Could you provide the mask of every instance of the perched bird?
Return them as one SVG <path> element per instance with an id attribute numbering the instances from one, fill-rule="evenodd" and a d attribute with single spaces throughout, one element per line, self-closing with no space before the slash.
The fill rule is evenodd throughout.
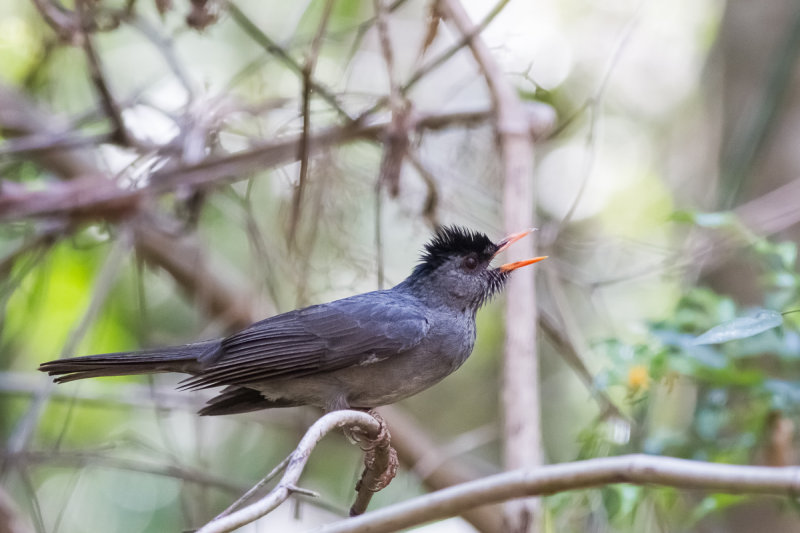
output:
<path id="1" fill-rule="evenodd" d="M 441 228 L 425 247 L 421 260 L 407 279 L 390 289 L 370 292 L 273 316 L 228 337 L 172 347 L 70 358 L 43 363 L 39 369 L 57 377 L 56 383 L 101 376 L 179 372 L 191 375 L 180 386 L 188 391 L 220 386 L 226 387 L 199 412 L 204 416 L 247 412 L 267 408 L 310 405 L 332 410 L 351 408 L 371 408 L 399 401 L 434 385 L 461 366 L 472 351 L 476 334 L 475 313 L 491 296 L 501 290 L 513 270 L 540 261 L 544 256 L 490 268 L 492 258 L 533 230 L 519 231 L 494 244 L 485 234 L 454 226 Z"/>

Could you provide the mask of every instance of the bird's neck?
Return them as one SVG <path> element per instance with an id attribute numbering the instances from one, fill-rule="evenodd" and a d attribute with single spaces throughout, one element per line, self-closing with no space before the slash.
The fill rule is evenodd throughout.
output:
<path id="1" fill-rule="evenodd" d="M 477 306 L 470 302 L 466 302 L 444 291 L 437 285 L 435 280 L 425 277 L 419 277 L 411 276 L 392 289 L 397 290 L 411 295 L 422 302 L 427 306 L 431 308 L 437 308 L 475 315 L 477 311 Z"/>

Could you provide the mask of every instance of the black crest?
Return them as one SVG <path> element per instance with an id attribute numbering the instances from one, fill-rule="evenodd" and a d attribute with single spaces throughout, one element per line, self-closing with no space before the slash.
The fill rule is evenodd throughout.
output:
<path id="1" fill-rule="evenodd" d="M 488 259 L 496 252 L 498 247 L 483 233 L 452 225 L 439 228 L 433 238 L 425 245 L 420 264 L 416 268 L 413 274 L 425 274 L 431 272 L 440 266 L 448 259 L 454 256 L 465 256 L 471 253 L 476 254 L 479 259 Z"/>

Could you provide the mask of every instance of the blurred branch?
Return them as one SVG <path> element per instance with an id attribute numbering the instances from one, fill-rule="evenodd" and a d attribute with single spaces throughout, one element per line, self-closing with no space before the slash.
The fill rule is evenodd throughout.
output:
<path id="1" fill-rule="evenodd" d="M 260 29 L 232 2 L 227 2 L 227 9 L 235 23 L 251 38 L 260 45 L 269 53 L 275 56 L 294 73 L 302 79 L 304 75 L 303 67 L 296 61 L 280 46 L 271 39 Z M 348 121 L 352 120 L 347 111 L 342 108 L 335 97 L 328 89 L 312 78 L 309 78 L 309 85 L 313 91 L 329 104 L 332 108 L 336 110 L 340 116 Z"/>
<path id="2" fill-rule="evenodd" d="M 290 246 L 294 245 L 296 232 L 300 217 L 304 192 L 308 176 L 310 161 L 309 139 L 311 132 L 311 106 L 313 75 L 320 51 L 322 42 L 333 8 L 333 0 L 326 0 L 324 10 L 317 31 L 311 44 L 310 50 L 302 70 L 302 84 L 303 88 L 302 101 L 302 117 L 303 125 L 299 148 L 300 168 L 298 182 L 293 194 L 288 239 Z"/>
<path id="3" fill-rule="evenodd" d="M 109 180 L 99 178 L 104 173 L 90 164 L 69 168 L 70 182 L 39 191 L 19 190 L 0 189 L 0 220 L 6 220 L 35 217 L 66 216 L 73 218 L 108 218 L 113 220 L 125 217 L 138 210 L 142 202 L 152 196 L 167 193 L 181 186 L 192 187 L 233 182 L 245 179 L 249 172 L 277 166 L 297 160 L 302 136 L 293 136 L 265 144 L 257 148 L 175 169 L 160 170 L 151 175 L 147 186 L 136 189 L 121 189 Z M 376 124 L 332 127 L 309 136 L 309 148 L 312 152 L 361 139 L 375 139 L 384 134 L 391 122 L 381 122 Z M 489 117 L 486 110 L 436 114 L 419 114 L 409 118 L 411 130 L 439 129 L 460 124 L 473 124 Z M 549 128 L 552 110 L 542 106 L 532 106 L 523 110 L 519 118 L 525 122 L 525 128 Z M 61 171 L 64 164 L 75 165 L 66 150 L 53 153 L 46 151 L 37 153 L 37 158 L 49 167 Z M 75 173 L 80 168 L 87 179 L 77 181 Z M 0 106 L 0 129 L 3 129 L 3 112 Z M 20 99 L 8 98 L 7 102 L 12 105 Z M 3 103 L 3 89 L 0 85 L 0 104 Z"/>
<path id="4" fill-rule="evenodd" d="M 561 323 L 552 315 L 545 310 L 539 309 L 538 326 L 556 350 L 559 355 L 575 373 L 599 405 L 601 412 L 601 417 L 614 416 L 622 420 L 630 421 L 613 402 L 605 391 L 599 390 L 595 387 L 594 376 L 587 367 L 580 352 Z M 547 280 L 551 282 L 558 277 L 548 275 Z"/>
<path id="5" fill-rule="evenodd" d="M 401 89 L 404 94 L 408 93 L 420 80 L 446 62 L 456 54 L 460 50 L 471 43 L 473 39 L 478 37 L 504 8 L 508 4 L 509 0 L 500 0 L 479 23 L 473 26 L 470 21 L 468 32 L 463 30 L 467 28 L 458 28 L 463 37 L 453 44 L 435 58 L 424 65 L 411 76 Z M 442 1 L 436 5 L 441 9 Z"/>
<path id="6" fill-rule="evenodd" d="M 505 420 L 504 462 L 507 469 L 539 467 L 543 461 L 541 440 L 538 365 L 536 337 L 537 312 L 535 302 L 534 268 L 518 273 L 509 280 L 506 296 L 506 327 L 502 397 Z M 468 44 L 476 61 L 481 67 L 494 104 L 497 137 L 504 175 L 503 209 L 505 230 L 508 234 L 533 226 L 533 141 L 528 123 L 525 119 L 525 109 L 488 47 L 479 36 L 467 13 L 458 0 L 439 0 L 438 7 L 443 17 L 456 27 L 465 38 L 469 36 Z M 505 531 L 516 533 L 538 530 L 538 501 L 522 500 L 506 504 Z M 519 252 L 525 257 L 533 256 L 533 240 L 527 239 L 520 242 Z"/>
<path id="7" fill-rule="evenodd" d="M 81 31 L 81 22 L 76 14 L 65 9 L 51 0 L 32 0 L 32 2 L 41 15 L 43 20 L 53 29 L 60 38 L 68 42 L 72 42 Z"/>
<path id="8" fill-rule="evenodd" d="M 728 493 L 768 494 L 795 498 L 800 490 L 800 467 L 778 468 L 719 464 L 673 458 L 642 455 L 628 455 L 544 466 L 534 469 L 522 469 L 494 475 L 422 496 L 363 515 L 319 528 L 315 533 L 374 533 L 389 532 L 453 516 L 477 506 L 528 496 L 550 495 L 572 490 L 604 486 L 619 483 L 642 485 L 654 484 L 682 489 L 692 489 Z"/>
<path id="9" fill-rule="evenodd" d="M 430 228 L 435 229 L 440 225 L 438 211 L 440 199 L 436 177 L 426 166 L 422 160 L 418 150 L 411 148 L 407 155 L 409 160 L 426 186 L 426 195 L 421 214 Z"/>
<path id="10" fill-rule="evenodd" d="M 171 464 L 166 465 L 117 457 L 113 457 L 94 452 L 76 451 L 60 451 L 56 450 L 34 451 L 23 450 L 17 453 L 11 454 L 7 452 L 3 453 L 3 459 L 17 463 L 35 463 L 52 465 L 89 466 L 102 467 L 128 471 L 138 472 L 184 480 L 188 482 L 216 488 L 225 492 L 234 494 L 239 493 L 243 490 L 241 485 L 229 481 L 225 477 L 212 475 L 204 471 Z"/>
<path id="11" fill-rule="evenodd" d="M 258 501 L 233 513 L 216 518 L 199 529 L 196 533 L 219 533 L 231 531 L 260 518 L 272 511 L 296 492 L 310 492 L 297 487 L 297 483 L 314 448 L 327 433 L 339 428 L 343 428 L 353 433 L 363 434 L 367 441 L 378 442 L 389 436 L 385 433 L 384 424 L 369 414 L 358 411 L 346 410 L 344 411 L 335 411 L 324 416 L 310 427 L 290 457 L 285 473 L 274 489 Z"/>
<path id="12" fill-rule="evenodd" d="M 800 7 L 796 6 L 794 15 L 783 36 L 783 42 L 769 59 L 769 66 L 763 86 L 753 105 L 744 109 L 742 124 L 731 133 L 730 139 L 721 159 L 721 187 L 719 205 L 722 209 L 730 209 L 735 206 L 746 178 L 750 175 L 771 131 L 776 127 L 787 90 L 791 87 L 795 76 L 797 60 L 800 55 Z"/>
<path id="13" fill-rule="evenodd" d="M 76 4 L 77 12 L 81 22 L 82 37 L 81 41 L 88 64 L 90 77 L 101 102 L 103 110 L 113 126 L 112 141 L 122 145 L 130 145 L 132 140 L 125 127 L 122 117 L 120 107 L 113 97 L 99 58 L 93 43 L 93 39 L 90 31 L 92 24 L 93 15 L 90 10 L 89 0 L 77 0 Z"/>
<path id="14" fill-rule="evenodd" d="M 749 229 L 761 235 L 767 235 L 780 232 L 800 222 L 800 178 L 791 181 L 761 196 L 739 206 L 734 211 Z"/>

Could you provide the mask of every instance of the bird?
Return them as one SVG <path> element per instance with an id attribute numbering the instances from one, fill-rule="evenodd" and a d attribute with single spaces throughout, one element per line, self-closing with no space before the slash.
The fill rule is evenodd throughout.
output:
<path id="1" fill-rule="evenodd" d="M 67 358 L 42 363 L 39 368 L 60 383 L 93 377 L 176 372 L 190 375 L 179 384 L 179 389 L 190 390 L 224 387 L 199 411 L 200 415 L 236 414 L 272 408 L 308 405 L 331 411 L 351 408 L 367 410 L 396 402 L 427 389 L 458 369 L 472 352 L 476 336 L 475 316 L 479 308 L 502 289 L 513 271 L 547 258 L 539 257 L 492 267 L 490 263 L 499 253 L 534 230 L 530 229 L 509 235 L 495 243 L 484 233 L 453 225 L 440 227 L 425 245 L 419 262 L 407 278 L 390 289 L 373 291 L 272 316 L 227 337 L 177 346 Z"/>

